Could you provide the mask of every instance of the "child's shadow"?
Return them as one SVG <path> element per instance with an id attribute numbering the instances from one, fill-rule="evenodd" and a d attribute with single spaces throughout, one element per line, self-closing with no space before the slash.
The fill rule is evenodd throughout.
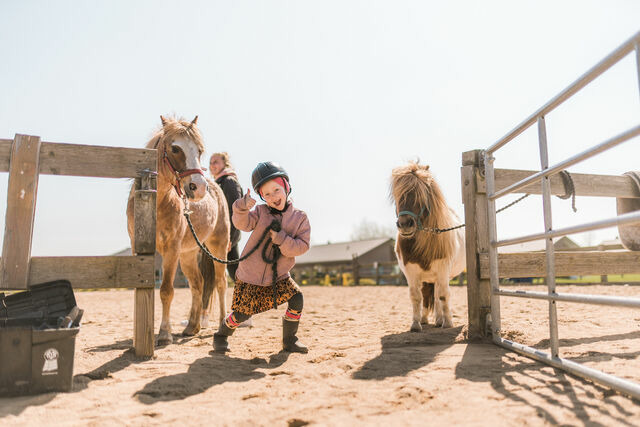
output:
<path id="1" fill-rule="evenodd" d="M 262 358 L 244 359 L 232 357 L 210 351 L 211 357 L 205 357 L 198 359 L 191 364 L 187 372 L 158 378 L 145 385 L 143 389 L 133 393 L 141 403 L 152 404 L 159 401 L 167 401 L 180 400 L 205 391 L 213 386 L 227 382 L 238 382 L 261 378 L 265 376 L 264 372 L 255 371 L 259 368 L 270 369 L 279 367 L 286 362 L 290 353 L 282 351 L 272 355 L 267 360 Z"/>

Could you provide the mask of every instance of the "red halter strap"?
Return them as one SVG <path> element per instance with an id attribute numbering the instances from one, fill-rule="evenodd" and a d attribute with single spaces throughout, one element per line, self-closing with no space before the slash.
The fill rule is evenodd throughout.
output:
<path id="1" fill-rule="evenodd" d="M 184 197 L 180 185 L 180 180 L 185 177 L 191 175 L 195 174 L 199 174 L 205 176 L 203 169 L 188 169 L 180 172 L 175 169 L 171 164 L 168 158 L 166 151 L 164 151 L 163 159 L 169 168 L 171 172 L 175 175 L 176 179 L 174 186 L 179 197 Z"/>

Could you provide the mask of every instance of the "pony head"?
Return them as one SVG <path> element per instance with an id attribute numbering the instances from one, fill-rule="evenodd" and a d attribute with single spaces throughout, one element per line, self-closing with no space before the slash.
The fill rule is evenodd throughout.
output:
<path id="1" fill-rule="evenodd" d="M 392 172 L 391 191 L 391 196 L 396 206 L 397 221 L 396 225 L 401 236 L 409 238 L 414 236 L 418 232 L 423 231 L 428 224 L 433 222 L 431 216 L 432 207 L 437 200 L 433 200 L 441 195 L 440 190 L 433 178 L 428 165 L 422 165 L 417 162 L 410 162 L 406 165 L 394 168 Z"/>
<path id="2" fill-rule="evenodd" d="M 208 187 L 201 164 L 200 158 L 204 150 L 204 146 L 202 137 L 197 126 L 198 115 L 191 122 L 178 118 L 168 118 L 160 115 L 162 126 L 157 132 L 149 143 L 158 150 L 158 163 L 159 179 L 174 186 L 179 196 L 183 196 L 192 201 L 200 201 L 208 191 Z"/>
<path id="3" fill-rule="evenodd" d="M 444 229 L 453 226 L 455 222 L 452 212 L 447 205 L 443 193 L 429 170 L 429 165 L 422 165 L 417 162 L 410 162 L 406 165 L 397 167 L 392 170 L 390 195 L 396 206 L 398 236 L 399 240 L 410 240 L 414 242 L 413 250 L 422 253 L 427 253 L 435 259 L 446 257 L 452 252 L 451 239 L 442 234 L 436 234 L 431 231 L 436 228 Z"/>

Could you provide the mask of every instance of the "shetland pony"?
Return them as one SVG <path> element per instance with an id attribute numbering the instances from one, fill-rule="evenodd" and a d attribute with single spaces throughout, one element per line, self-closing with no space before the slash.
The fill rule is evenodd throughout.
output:
<path id="1" fill-rule="evenodd" d="M 178 262 L 188 281 L 192 295 L 191 308 L 188 323 L 182 334 L 188 336 L 194 335 L 200 331 L 202 319 L 208 319 L 209 304 L 215 287 L 219 296 L 220 320 L 224 318 L 226 285 L 225 266 L 219 263 L 214 263 L 201 252 L 190 231 L 183 213 L 186 202 L 191 213 L 190 218 L 198 237 L 216 257 L 226 258 L 230 235 L 230 222 L 226 200 L 220 187 L 205 177 L 199 160 L 205 148 L 197 124 L 197 115 L 192 122 L 161 116 L 162 126 L 145 146 L 157 150 L 158 160 L 156 226 L 156 247 L 162 258 L 163 273 L 160 294 L 162 305 L 162 320 L 157 341 L 158 346 L 169 344 L 174 340 L 171 333 L 170 308 L 174 293 L 173 284 Z M 127 207 L 128 232 L 134 249 L 133 192 L 132 187 Z"/>
<path id="2" fill-rule="evenodd" d="M 429 166 L 410 161 L 408 165 L 393 168 L 391 180 L 391 196 L 396 206 L 398 232 L 396 241 L 395 250 L 399 265 L 408 282 L 413 312 L 413 320 L 410 330 L 417 333 L 422 330 L 421 323 L 428 324 L 428 317 L 435 307 L 435 326 L 448 328 L 453 326 L 450 304 L 449 280 L 464 271 L 466 260 L 463 228 L 439 233 L 435 229 L 446 229 L 460 224 L 458 217 L 448 206 L 438 185 L 429 170 Z"/>

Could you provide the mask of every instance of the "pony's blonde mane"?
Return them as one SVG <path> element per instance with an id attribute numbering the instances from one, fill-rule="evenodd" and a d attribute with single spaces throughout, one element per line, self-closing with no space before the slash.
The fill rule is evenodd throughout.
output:
<path id="1" fill-rule="evenodd" d="M 428 216 L 422 216 L 421 220 L 424 227 L 443 229 L 457 225 L 445 200 L 443 193 L 429 170 L 429 166 L 410 161 L 407 165 L 397 167 L 392 170 L 391 187 L 390 194 L 394 201 L 397 209 L 405 203 L 409 195 L 413 195 L 414 203 L 421 208 L 425 207 L 429 212 Z M 431 261 L 450 257 L 454 255 L 455 241 L 454 234 L 450 232 L 438 234 L 427 231 L 418 231 L 412 240 L 416 243 L 412 245 L 411 253 L 403 254 L 405 260 L 420 259 L 424 262 L 423 268 L 428 269 Z M 400 240 L 405 239 L 399 235 Z M 420 214 L 418 210 L 415 214 Z"/>

